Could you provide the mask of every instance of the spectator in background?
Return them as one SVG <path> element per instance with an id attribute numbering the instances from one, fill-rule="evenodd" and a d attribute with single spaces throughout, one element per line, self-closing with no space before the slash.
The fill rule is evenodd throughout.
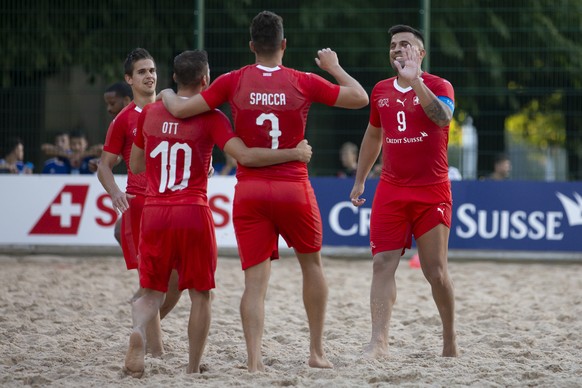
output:
<path id="1" fill-rule="evenodd" d="M 508 156 L 504 153 L 499 153 L 495 156 L 494 163 L 494 167 L 493 172 L 486 179 L 493 180 L 506 180 L 510 178 L 511 170 L 512 168 L 511 161 Z"/>
<path id="2" fill-rule="evenodd" d="M 382 156 L 380 153 L 377 159 L 369 173 L 367 177 L 367 179 L 374 178 L 378 178 L 381 176 L 382 168 Z"/>
<path id="3" fill-rule="evenodd" d="M 22 141 L 19 137 L 10 137 L 2 151 L 3 157 L 0 161 L 0 173 L 13 174 L 33 174 L 34 165 L 29 162 L 24 162 L 24 145 Z"/>
<path id="4" fill-rule="evenodd" d="M 99 144 L 90 147 L 85 134 L 82 131 L 76 130 L 68 134 L 60 133 L 55 136 L 55 144 L 43 144 L 41 147 L 44 153 L 53 158 L 46 161 L 43 169 L 43 173 L 63 174 L 92 174 L 95 172 L 90 169 L 89 164 L 90 160 L 100 156 L 103 145 Z"/>
<path id="5" fill-rule="evenodd" d="M 457 168 L 453 166 L 449 166 L 448 171 L 449 180 L 453 181 L 457 181 L 462 180 L 462 176 L 458 168 Z"/>
<path id="6" fill-rule="evenodd" d="M 235 158 L 228 154 L 229 153 L 224 152 L 225 162 L 223 163 L 216 163 L 214 167 L 215 174 L 222 176 L 231 176 L 236 174 L 237 162 Z"/>
<path id="7" fill-rule="evenodd" d="M 54 156 L 44 162 L 42 174 L 69 174 L 71 169 L 68 157 L 71 154 L 69 133 L 62 131 L 57 133 L 54 138 L 54 144 L 46 143 L 41 145 L 41 149 L 45 154 Z"/>
<path id="8" fill-rule="evenodd" d="M 71 169 L 70 174 L 92 174 L 96 171 L 90 171 L 89 162 L 94 158 L 100 156 L 103 148 L 102 144 L 95 145 L 90 147 L 85 134 L 80 131 L 73 131 L 69 134 L 70 140 L 71 153 L 69 158 Z"/>
<path id="9" fill-rule="evenodd" d="M 350 141 L 343 143 L 340 149 L 340 160 L 342 165 L 342 169 L 337 173 L 337 177 L 343 178 L 347 177 L 351 177 L 355 175 L 357 168 L 358 150 L 358 146 Z"/>

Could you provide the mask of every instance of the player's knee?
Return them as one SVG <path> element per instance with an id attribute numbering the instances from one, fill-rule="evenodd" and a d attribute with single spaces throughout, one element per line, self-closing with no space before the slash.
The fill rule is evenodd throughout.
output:
<path id="1" fill-rule="evenodd" d="M 447 274 L 444 268 L 440 266 L 434 266 L 429 268 L 424 269 L 424 273 L 426 278 L 431 285 L 439 287 L 439 286 L 443 286 L 447 283 L 448 279 Z"/>
<path id="2" fill-rule="evenodd" d="M 395 272 L 399 262 L 400 258 L 392 255 L 387 255 L 379 254 L 374 257 L 373 264 L 373 272 L 376 273 L 387 272 L 385 271 L 391 272 Z"/>

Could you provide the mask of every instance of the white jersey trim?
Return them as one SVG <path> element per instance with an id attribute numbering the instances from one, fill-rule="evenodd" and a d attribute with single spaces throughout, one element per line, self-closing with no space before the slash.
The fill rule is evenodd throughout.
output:
<path id="1" fill-rule="evenodd" d="M 274 67 L 268 67 L 261 65 L 257 65 L 256 67 L 264 71 L 271 72 L 277 71 L 282 69 L 278 66 Z"/>
<path id="2" fill-rule="evenodd" d="M 409 86 L 406 88 L 399 86 L 397 77 L 396 77 L 393 82 L 394 88 L 398 91 L 402 93 L 405 93 L 411 90 L 413 89 L 411 88 L 413 87 Z M 422 77 L 419 78 L 422 80 Z"/>

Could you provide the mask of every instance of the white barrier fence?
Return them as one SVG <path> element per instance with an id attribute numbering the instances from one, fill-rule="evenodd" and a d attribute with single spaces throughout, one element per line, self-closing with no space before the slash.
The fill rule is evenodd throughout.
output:
<path id="1" fill-rule="evenodd" d="M 72 245 L 76 246 L 115 247 L 117 243 L 113 236 L 113 228 L 118 216 L 113 209 L 111 199 L 95 176 L 43 175 L 19 176 L 15 175 L 0 176 L 0 246 L 61 246 Z M 236 179 L 232 177 L 214 177 L 209 181 L 208 196 L 215 223 L 217 240 L 220 247 L 235 248 L 236 244 L 232 222 L 232 201 Z M 124 189 L 126 184 L 126 175 L 117 175 L 115 179 L 120 188 Z"/>

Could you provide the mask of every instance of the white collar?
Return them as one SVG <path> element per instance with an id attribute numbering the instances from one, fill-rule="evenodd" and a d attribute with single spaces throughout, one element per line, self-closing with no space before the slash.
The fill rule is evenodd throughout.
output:
<path id="1" fill-rule="evenodd" d="M 394 84 L 394 88 L 398 91 L 402 93 L 405 93 L 411 90 L 412 88 L 413 87 L 409 86 L 405 88 L 399 86 L 397 77 L 395 77 L 393 84 Z M 421 80 L 424 78 L 420 77 Z"/>
<path id="2" fill-rule="evenodd" d="M 279 66 L 272 67 L 268 67 L 261 65 L 257 65 L 256 67 L 264 71 L 271 72 L 277 71 L 281 69 Z"/>

